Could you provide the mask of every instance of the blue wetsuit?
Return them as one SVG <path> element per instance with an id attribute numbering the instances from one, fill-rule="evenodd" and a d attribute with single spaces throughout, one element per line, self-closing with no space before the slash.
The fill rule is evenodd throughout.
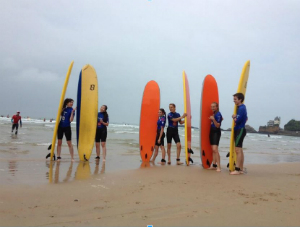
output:
<path id="1" fill-rule="evenodd" d="M 69 142 L 72 138 L 71 124 L 70 119 L 73 109 L 72 107 L 68 107 L 63 110 L 63 111 L 60 122 L 58 129 L 57 135 L 58 139 L 62 139 L 64 134 L 65 134 L 67 142 L 68 140 Z M 73 117 L 75 117 L 75 111 L 73 114 Z"/>
<path id="2" fill-rule="evenodd" d="M 245 126 L 246 122 L 248 119 L 246 106 L 243 104 L 241 104 L 241 105 L 237 107 L 237 113 L 235 121 L 234 133 L 235 145 L 237 147 L 243 148 L 243 141 L 246 135 L 246 131 Z"/>
<path id="3" fill-rule="evenodd" d="M 210 137 L 210 145 L 217 145 L 218 147 L 220 139 L 221 135 L 221 131 L 220 127 L 218 128 L 217 128 L 212 120 L 211 121 L 211 125 L 209 139 Z M 223 119 L 223 118 L 220 112 L 218 112 L 214 114 L 214 117 L 218 124 L 219 123 L 221 127 L 221 123 Z"/>
<path id="4" fill-rule="evenodd" d="M 64 128 L 65 127 L 70 127 L 71 123 L 70 120 L 71 114 L 73 110 L 73 108 L 72 107 L 68 107 L 64 109 L 63 112 L 62 117 L 61 115 L 61 120 L 59 126 Z M 73 114 L 73 117 L 75 117 L 75 111 Z"/>
<path id="5" fill-rule="evenodd" d="M 171 143 L 172 141 L 172 137 L 175 142 L 176 143 L 180 142 L 180 140 L 178 132 L 178 121 L 174 122 L 172 119 L 180 117 L 180 114 L 176 112 L 172 113 L 171 111 L 168 115 L 168 120 L 167 137 L 167 143 Z"/>
<path id="6" fill-rule="evenodd" d="M 245 128 L 245 125 L 248 118 L 247 115 L 247 110 L 245 105 L 243 104 L 241 104 L 241 105 L 237 107 L 237 113 L 235 123 L 235 128 L 234 126 L 235 131 L 237 129 Z"/>
<path id="7" fill-rule="evenodd" d="M 106 142 L 107 136 L 107 126 L 101 123 L 100 120 L 101 118 L 103 122 L 108 123 L 109 123 L 109 118 L 108 114 L 106 118 L 105 119 L 104 114 L 103 112 L 99 112 L 98 115 L 97 126 L 95 142 Z"/>
<path id="8" fill-rule="evenodd" d="M 161 116 L 161 118 L 160 116 L 157 122 L 157 133 L 155 143 L 155 145 L 160 146 L 164 146 L 164 142 L 165 134 L 164 131 L 160 140 L 160 143 L 158 143 L 158 141 L 160 134 L 161 130 L 164 130 L 165 125 L 166 121 L 166 120 L 165 116 Z"/>

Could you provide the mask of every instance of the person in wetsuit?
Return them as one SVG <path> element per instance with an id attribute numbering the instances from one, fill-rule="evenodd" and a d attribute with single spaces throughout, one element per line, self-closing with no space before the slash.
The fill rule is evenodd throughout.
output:
<path id="1" fill-rule="evenodd" d="M 106 146 L 107 132 L 107 128 L 109 124 L 109 117 L 107 111 L 107 107 L 106 105 L 102 105 L 100 108 L 100 112 L 98 114 L 97 126 L 95 142 L 96 144 L 96 153 L 97 155 L 95 159 L 100 159 L 100 140 L 103 153 L 103 162 L 107 161 L 106 160 Z"/>
<path id="2" fill-rule="evenodd" d="M 182 120 L 181 119 L 188 115 L 185 112 L 181 117 L 180 114 L 176 112 L 176 106 L 174 103 L 170 103 L 169 106 L 170 113 L 168 115 L 168 119 L 167 138 L 167 148 L 168 160 L 168 164 L 171 164 L 171 146 L 172 138 L 176 144 L 177 150 L 177 160 L 176 158 L 177 165 L 181 165 L 183 164 L 180 160 L 181 145 L 179 136 L 178 131 L 178 123 L 183 124 L 184 124 L 184 121 Z"/>
<path id="3" fill-rule="evenodd" d="M 57 161 L 60 161 L 61 157 L 61 151 L 62 141 L 63 135 L 65 135 L 69 149 L 71 157 L 71 160 L 74 161 L 74 152 L 72 142 L 72 138 L 71 123 L 74 119 L 76 107 L 75 109 L 71 108 L 73 107 L 74 100 L 69 98 L 68 98 L 64 100 L 63 107 L 61 114 L 61 119 L 58 127 L 57 136 L 58 140 L 57 147 Z"/>
<path id="4" fill-rule="evenodd" d="M 166 163 L 165 156 L 164 140 L 165 136 L 164 129 L 166 121 L 166 113 L 164 109 L 162 108 L 160 108 L 158 112 L 157 131 L 155 142 L 155 150 L 151 160 L 149 161 L 151 162 L 155 162 L 156 156 L 157 158 L 159 148 L 161 149 L 162 153 L 162 157 L 161 162 L 157 163 L 163 165 Z"/>
<path id="5" fill-rule="evenodd" d="M 213 153 L 213 158 L 212 167 L 208 168 L 214 170 L 216 170 L 217 172 L 221 172 L 220 155 L 218 149 L 220 139 L 221 135 L 221 123 L 223 119 L 223 118 L 219 110 L 219 106 L 218 103 L 214 102 L 211 105 L 211 109 L 213 113 L 209 118 L 211 121 L 211 125 L 209 137 L 210 139 L 210 143 Z"/>
<path id="6" fill-rule="evenodd" d="M 243 174 L 244 172 L 244 166 L 243 168 L 244 163 L 243 142 L 244 139 L 246 135 L 246 131 L 245 126 L 246 122 L 248 119 L 246 106 L 243 104 L 244 98 L 244 94 L 240 93 L 237 93 L 233 95 L 235 105 L 237 106 L 237 114 L 233 114 L 232 117 L 235 122 L 234 131 L 235 150 L 237 159 L 235 169 L 236 170 L 230 173 L 232 175 L 236 175 Z"/>

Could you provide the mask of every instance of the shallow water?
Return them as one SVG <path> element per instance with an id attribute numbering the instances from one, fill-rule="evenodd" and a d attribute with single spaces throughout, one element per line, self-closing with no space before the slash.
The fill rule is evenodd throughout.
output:
<path id="1" fill-rule="evenodd" d="M 139 127 L 134 125 L 110 124 L 108 128 L 107 151 L 106 163 L 104 165 L 101 158 L 100 162 L 94 161 L 95 153 L 95 148 L 89 162 L 80 162 L 77 155 L 76 146 L 76 136 L 75 129 L 76 123 L 72 123 L 72 139 L 74 147 L 75 157 L 75 162 L 71 163 L 67 145 L 65 141 L 63 142 L 62 153 L 62 160 L 60 163 L 47 161 L 45 157 L 49 152 L 47 149 L 51 142 L 54 126 L 54 122 L 31 119 L 31 120 L 23 119 L 23 127 L 19 129 L 18 135 L 11 134 L 11 124 L 10 119 L 4 118 L 0 118 L 0 184 L 16 184 L 20 183 L 25 184 L 62 183 L 76 180 L 83 180 L 101 174 L 128 169 L 136 169 L 146 166 L 141 161 L 139 153 Z M 245 164 L 267 164 L 287 162 L 300 162 L 300 137 L 295 137 L 277 135 L 269 137 L 262 134 L 252 134 L 248 133 L 244 141 Z M 221 163 L 224 169 L 228 162 L 227 154 L 229 150 L 230 132 L 222 132 L 219 149 L 221 157 Z M 192 144 L 194 165 L 201 167 L 199 137 L 199 129 L 192 129 Z M 181 155 L 184 160 L 184 129 L 180 127 L 179 132 L 182 143 L 182 150 Z M 173 146 L 172 153 L 172 164 L 175 165 L 175 146 Z M 162 157 L 160 152 L 157 161 Z"/>

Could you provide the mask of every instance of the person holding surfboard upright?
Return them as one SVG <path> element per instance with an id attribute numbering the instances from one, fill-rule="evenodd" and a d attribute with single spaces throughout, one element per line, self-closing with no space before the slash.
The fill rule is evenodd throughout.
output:
<path id="1" fill-rule="evenodd" d="M 162 108 L 160 108 L 158 112 L 158 116 L 157 127 L 157 132 L 155 142 L 155 151 L 150 162 L 155 162 L 156 156 L 157 158 L 159 148 L 161 148 L 162 153 L 162 157 L 161 162 L 157 163 L 163 165 L 166 163 L 165 156 L 164 140 L 165 136 L 164 130 L 166 119 L 166 113 L 164 109 Z"/>
<path id="2" fill-rule="evenodd" d="M 233 95 L 234 99 L 234 102 L 237 107 L 237 114 L 233 114 L 232 117 L 235 122 L 234 131 L 235 150 L 237 159 L 235 170 L 229 174 L 233 175 L 237 175 L 245 173 L 244 172 L 244 166 L 243 168 L 244 162 L 244 155 L 242 147 L 243 147 L 243 141 L 246 135 L 246 131 L 245 126 L 246 122 L 248 119 L 246 107 L 243 103 L 244 99 L 244 94 L 242 93 L 237 93 Z"/>
<path id="3" fill-rule="evenodd" d="M 180 160 L 181 145 L 179 136 L 178 131 L 178 123 L 183 124 L 184 124 L 184 121 L 180 119 L 185 118 L 187 115 L 185 112 L 181 117 L 180 114 L 176 112 L 176 106 L 174 103 L 170 103 L 169 106 L 170 113 L 168 115 L 168 119 L 167 138 L 167 148 L 168 160 L 168 164 L 171 164 L 171 143 L 173 138 L 175 142 L 177 149 L 177 157 L 176 162 L 177 160 L 177 165 L 181 165 L 183 164 Z"/>
<path id="4" fill-rule="evenodd" d="M 103 162 L 107 161 L 106 160 L 106 145 L 107 131 L 107 127 L 109 124 L 109 117 L 107 111 L 107 107 L 106 105 L 102 105 L 100 108 L 100 112 L 98 114 L 97 126 L 95 142 L 96 144 L 96 151 L 97 155 L 95 159 L 100 159 L 100 140 L 103 153 Z"/>
<path id="5" fill-rule="evenodd" d="M 22 127 L 22 123 L 20 113 L 20 111 L 17 111 L 15 116 L 14 114 L 11 119 L 12 125 L 12 132 L 11 130 L 12 134 L 15 128 L 16 128 L 15 134 L 17 135 L 18 131 L 19 121 L 20 123 L 20 127 Z"/>
<path id="6" fill-rule="evenodd" d="M 221 135 L 221 130 L 220 128 L 223 118 L 220 112 L 219 111 L 219 106 L 217 102 L 213 102 L 211 105 L 211 109 L 213 112 L 213 116 L 212 114 L 209 118 L 211 121 L 210 134 L 209 136 L 210 140 L 210 144 L 212 148 L 213 154 L 213 158 L 212 165 L 209 169 L 218 171 L 219 172 L 221 171 L 220 156 L 218 149 L 220 139 Z"/>
<path id="7" fill-rule="evenodd" d="M 65 98 L 63 105 L 63 108 L 61 114 L 61 118 L 58 129 L 57 134 L 58 141 L 57 148 L 57 161 L 61 161 L 60 160 L 62 141 L 63 135 L 65 135 L 69 149 L 71 157 L 71 160 L 74 161 L 74 154 L 73 147 L 71 139 L 72 139 L 71 122 L 73 121 L 75 114 L 76 107 L 75 109 L 71 108 L 73 107 L 74 100 L 69 98 Z"/>

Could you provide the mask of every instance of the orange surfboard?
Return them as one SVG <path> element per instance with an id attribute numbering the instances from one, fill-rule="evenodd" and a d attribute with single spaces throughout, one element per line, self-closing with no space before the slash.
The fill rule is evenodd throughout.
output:
<path id="1" fill-rule="evenodd" d="M 139 142 L 140 152 L 141 158 L 143 162 L 149 162 L 152 156 L 154 149 L 157 129 L 158 111 L 160 107 L 160 90 L 158 84 L 152 80 L 147 83 L 144 90 L 141 107 L 140 121 L 139 132 Z"/>
<path id="2" fill-rule="evenodd" d="M 211 104 L 212 102 L 216 102 L 219 103 L 218 87 L 215 78 L 211 75 L 207 75 L 204 80 L 203 82 L 202 93 L 200 109 L 200 120 L 201 118 L 200 125 L 200 149 L 203 168 L 209 168 L 212 162 L 213 156 L 213 152 L 210 143 L 209 136 L 211 124 L 211 120 L 208 118 L 212 115 Z"/>
<path id="3" fill-rule="evenodd" d="M 183 73 L 183 82 L 184 100 L 184 111 L 187 115 L 185 118 L 185 148 L 186 164 L 189 165 L 189 158 L 188 154 L 191 153 L 192 153 L 191 144 L 191 111 L 190 96 L 188 79 L 186 74 L 184 70 Z"/>

